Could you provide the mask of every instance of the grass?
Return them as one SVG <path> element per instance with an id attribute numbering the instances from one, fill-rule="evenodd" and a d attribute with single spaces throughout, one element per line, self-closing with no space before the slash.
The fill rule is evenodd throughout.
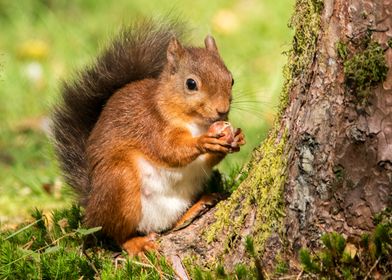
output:
<path id="1" fill-rule="evenodd" d="M 38 206 L 45 213 L 53 209 L 68 206 L 72 203 L 72 197 L 63 185 L 46 129 L 51 105 L 57 100 L 60 80 L 72 77 L 72 72 L 90 62 L 120 26 L 140 17 L 158 17 L 169 13 L 178 14 L 187 19 L 193 31 L 191 41 L 200 46 L 205 35 L 210 32 L 215 36 L 222 56 L 235 76 L 234 103 L 231 115 L 232 123 L 245 131 L 248 143 L 239 154 L 229 156 L 219 167 L 227 173 L 232 173 L 246 161 L 251 151 L 263 138 L 272 122 L 277 109 L 276 105 L 282 82 L 281 70 L 285 59 L 281 53 L 288 48 L 291 34 L 286 25 L 293 6 L 293 0 L 277 1 L 268 0 L 262 1 L 206 1 L 132 1 L 120 0 L 115 2 L 86 0 L 68 1 L 64 0 L 10 1 L 0 0 L 0 24 L 2 28 L 0 43 L 0 150 L 0 228 L 13 227 L 26 219 L 33 208 Z"/>
<path id="2" fill-rule="evenodd" d="M 149 253 L 143 263 L 137 259 L 130 259 L 120 255 L 113 260 L 111 252 L 95 246 L 85 247 L 83 242 L 101 228 L 84 229 L 80 225 L 81 213 L 79 207 L 73 206 L 69 210 L 55 211 L 49 216 L 37 210 L 33 213 L 34 222 L 30 223 L 15 232 L 0 232 L 0 279 L 81 279 L 98 279 L 145 279 L 173 279 L 173 273 L 170 267 L 163 258 Z"/>
<path id="3" fill-rule="evenodd" d="M 33 222 L 23 225 L 16 231 L 6 231 L 0 232 L 0 279 L 139 279 L 177 279 L 171 267 L 159 253 L 148 253 L 144 258 L 130 258 L 120 252 L 113 254 L 113 249 L 118 252 L 118 248 L 110 247 L 109 243 L 96 242 L 95 233 L 99 232 L 100 228 L 85 229 L 79 224 L 82 213 L 80 208 L 75 205 L 66 210 L 56 210 L 50 215 L 46 215 L 36 209 L 33 213 Z M 196 267 L 188 272 L 192 279 L 255 279 L 257 271 L 242 264 L 237 264 L 231 273 L 226 272 L 222 266 L 218 266 L 210 271 L 206 271 Z"/>
<path id="4" fill-rule="evenodd" d="M 316 252 L 310 252 L 307 248 L 302 248 L 299 252 L 299 260 L 305 272 L 317 279 L 384 279 L 383 276 L 387 279 L 391 277 L 392 259 L 391 260 L 392 246 L 392 226 L 389 215 L 389 221 L 385 221 L 377 225 L 371 233 L 367 233 L 361 236 L 360 240 L 356 240 L 352 237 L 353 241 L 348 242 L 341 234 L 334 232 L 330 233 L 326 233 L 321 236 L 322 249 Z"/>

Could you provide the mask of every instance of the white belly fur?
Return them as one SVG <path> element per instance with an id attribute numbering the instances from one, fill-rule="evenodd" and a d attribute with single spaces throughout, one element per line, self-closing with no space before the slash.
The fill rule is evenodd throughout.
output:
<path id="1" fill-rule="evenodd" d="M 211 173 L 211 168 L 208 168 L 205 163 L 205 156 L 201 155 L 197 159 L 187 166 L 182 168 L 164 168 L 156 167 L 144 158 L 139 158 L 138 164 L 141 176 L 141 193 L 142 217 L 137 229 L 140 233 L 159 232 L 169 229 L 176 222 L 189 207 L 198 195 L 202 192 L 204 184 Z"/>

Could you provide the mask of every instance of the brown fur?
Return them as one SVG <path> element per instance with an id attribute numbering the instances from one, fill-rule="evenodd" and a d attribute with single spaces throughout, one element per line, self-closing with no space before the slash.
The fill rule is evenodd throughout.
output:
<path id="1" fill-rule="evenodd" d="M 101 112 L 107 101 L 117 90 L 134 81 L 150 78 L 157 78 L 162 71 L 166 63 L 166 49 L 173 35 L 181 38 L 184 31 L 181 23 L 175 21 L 171 22 L 156 22 L 146 20 L 134 24 L 121 30 L 120 34 L 116 37 L 95 61 L 92 65 L 79 72 L 73 80 L 67 82 L 63 82 L 61 100 L 53 109 L 52 118 L 53 123 L 52 128 L 56 153 L 66 181 L 79 195 L 81 204 L 85 205 L 90 189 L 90 185 L 88 181 L 88 168 L 86 158 L 86 142 Z"/>
<path id="2" fill-rule="evenodd" d="M 88 226 L 102 226 L 102 231 L 113 238 L 132 254 L 151 246 L 150 241 L 142 238 L 128 240 L 136 235 L 136 230 L 141 218 L 141 185 L 137 159 L 142 156 L 157 166 L 169 168 L 186 166 L 201 155 L 207 153 L 208 163 L 212 166 L 216 164 L 228 153 L 244 142 L 242 133 L 237 134 L 234 146 L 219 139 L 218 135 L 205 134 L 194 138 L 186 126 L 191 122 L 207 129 L 215 121 L 225 119 L 230 108 L 232 77 L 220 57 L 212 37 L 206 37 L 206 48 L 185 48 L 174 37 L 168 43 L 166 34 L 161 34 L 163 39 L 156 42 L 165 52 L 165 58 L 161 58 L 162 62 L 151 65 L 164 65 L 160 73 L 151 75 L 151 69 L 137 81 L 131 76 L 128 83 L 118 87 L 110 97 L 108 92 L 100 103 L 104 106 L 100 115 L 89 118 L 88 112 L 78 112 L 74 118 L 71 112 L 86 109 L 68 103 L 56 109 L 55 120 L 55 136 L 60 143 L 58 149 L 63 168 L 72 183 L 84 193 L 86 206 L 85 221 Z M 87 114 L 86 119 L 91 123 L 75 132 L 82 132 L 79 146 L 74 143 L 77 134 L 64 140 L 70 132 L 59 127 L 64 124 L 68 130 L 65 120 L 72 119 L 72 124 L 85 121 L 79 114 Z M 75 149 L 69 152 L 80 153 L 74 167 L 69 167 L 74 157 L 68 157 L 64 147 L 68 144 Z M 184 82 L 191 77 L 197 82 L 198 91 L 190 91 Z M 95 82 L 88 77 L 88 81 L 82 80 L 84 86 Z M 94 88 L 86 90 L 98 94 L 99 90 Z M 148 38 L 150 34 L 134 33 Z M 79 168 L 82 172 L 71 173 Z M 146 69 L 151 61 L 147 59 Z M 141 46 L 131 46 L 140 50 Z M 73 176 L 83 176 L 79 180 Z M 87 106 L 90 97 L 85 100 Z M 94 102 L 95 110 L 99 109 Z M 144 44 L 145 49 L 151 47 Z M 147 32 L 143 28 L 140 32 Z M 161 49 L 157 55 L 161 56 Z M 84 74 L 81 79 L 86 79 Z M 68 110 L 68 114 L 63 113 Z"/>

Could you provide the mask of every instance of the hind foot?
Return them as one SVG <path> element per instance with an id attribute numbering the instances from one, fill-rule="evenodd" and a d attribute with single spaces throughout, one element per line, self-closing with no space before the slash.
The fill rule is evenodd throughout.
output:
<path id="1" fill-rule="evenodd" d="M 155 242 L 157 235 L 156 233 L 150 233 L 150 234 L 146 236 L 142 236 L 134 237 L 128 240 L 124 243 L 122 245 L 123 249 L 127 251 L 127 253 L 131 256 L 143 256 L 145 252 L 150 251 L 154 251 L 158 250 L 158 246 Z"/>

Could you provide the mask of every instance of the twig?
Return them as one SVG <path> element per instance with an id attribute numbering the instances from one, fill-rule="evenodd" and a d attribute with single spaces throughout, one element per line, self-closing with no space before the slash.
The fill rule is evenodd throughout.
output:
<path id="1" fill-rule="evenodd" d="M 147 268 L 154 268 L 152 265 L 137 261 L 136 261 L 129 259 L 132 264 L 133 262 L 133 264 L 141 266 Z"/>
<path id="2" fill-rule="evenodd" d="M 99 274 L 99 273 L 97 269 L 91 259 L 88 255 L 86 251 L 83 248 L 82 251 L 86 258 L 88 263 L 90 266 L 94 271 L 98 276 Z"/>
<path id="3" fill-rule="evenodd" d="M 177 279 L 184 280 L 190 280 L 189 276 L 183 265 L 181 260 L 179 256 L 177 255 L 173 255 L 169 257 L 172 264 L 172 267 L 175 273 L 178 277 Z"/>
<path id="4" fill-rule="evenodd" d="M 381 255 L 376 261 L 369 271 L 364 279 L 365 280 L 367 280 L 369 277 L 372 271 L 374 270 L 381 259 Z"/>
<path id="5" fill-rule="evenodd" d="M 276 279 L 281 280 L 295 279 L 299 276 L 293 275 L 288 275 L 290 276 L 285 276 L 279 277 Z"/>
<path id="6" fill-rule="evenodd" d="M 152 268 L 154 267 L 148 264 L 132 260 L 133 259 L 128 258 L 129 261 L 134 264 L 142 267 L 148 268 Z M 126 258 L 122 257 L 116 257 L 115 259 L 116 263 L 116 267 L 117 266 L 117 262 L 126 262 L 127 260 Z M 117 269 L 117 267 L 115 268 Z"/>
<path id="7" fill-rule="evenodd" d="M 301 270 L 301 271 L 298 275 L 296 279 L 297 280 L 299 280 L 300 279 L 302 275 L 304 270 Z"/>

